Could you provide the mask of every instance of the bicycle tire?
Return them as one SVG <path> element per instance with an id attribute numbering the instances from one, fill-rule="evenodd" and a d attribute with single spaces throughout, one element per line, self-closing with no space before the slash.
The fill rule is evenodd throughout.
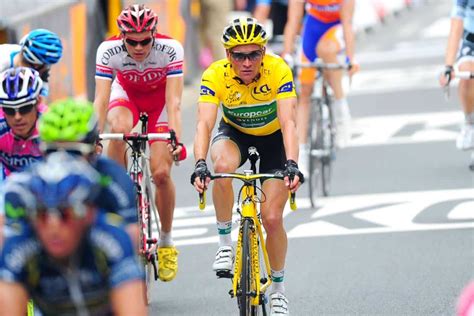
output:
<path id="1" fill-rule="evenodd" d="M 147 303 L 150 304 L 151 300 L 151 293 L 152 281 L 154 277 L 153 263 L 147 259 L 146 262 L 146 270 L 145 268 L 146 277 Z M 152 238 L 151 213 L 151 207 L 149 194 L 150 192 L 149 185 L 145 183 L 145 198 L 147 217 L 147 230 L 148 238 Z M 156 260 L 157 253 L 151 255 L 152 260 Z M 147 243 L 147 250 L 149 246 Z"/>
<path id="2" fill-rule="evenodd" d="M 316 207 L 317 200 L 319 196 L 319 190 L 321 186 L 321 181 L 322 163 L 321 158 L 314 154 L 315 151 L 321 151 L 323 148 L 323 135 L 322 126 L 321 99 L 312 99 L 311 106 L 311 116 L 309 132 L 310 145 L 309 156 L 309 175 L 308 179 L 309 185 L 309 192 L 311 205 L 313 208 Z"/>
<path id="3" fill-rule="evenodd" d="M 323 157 L 322 161 L 321 184 L 322 182 L 321 189 L 322 195 L 326 197 L 329 196 L 331 188 L 332 165 L 335 155 L 335 142 L 336 132 L 335 128 L 334 117 L 332 109 L 332 98 L 326 92 L 324 97 L 324 101 L 321 105 L 327 112 L 327 118 L 324 123 L 322 130 L 323 131 L 324 147 L 327 151 L 328 155 Z"/>
<path id="4" fill-rule="evenodd" d="M 251 304 L 252 296 L 251 298 L 252 286 L 252 271 L 251 248 L 251 235 L 250 220 L 244 218 L 242 228 L 242 253 L 241 251 L 242 258 L 241 262 L 242 266 L 240 278 L 238 286 L 238 290 L 240 290 L 238 300 L 240 313 L 238 314 L 241 316 L 256 316 L 258 312 L 257 306 L 252 306 Z"/>

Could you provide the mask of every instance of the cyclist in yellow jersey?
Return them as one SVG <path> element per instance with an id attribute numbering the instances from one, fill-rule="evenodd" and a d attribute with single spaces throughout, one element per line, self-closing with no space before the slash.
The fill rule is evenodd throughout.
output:
<path id="1" fill-rule="evenodd" d="M 271 315 L 288 315 L 288 305 L 283 280 L 285 260 L 287 248 L 287 238 L 283 223 L 283 210 L 287 200 L 289 190 L 296 191 L 303 180 L 303 176 L 298 169 L 298 144 L 295 119 L 295 109 L 297 102 L 291 70 L 280 57 L 265 53 L 265 47 L 268 37 L 262 25 L 252 18 L 238 18 L 225 28 L 222 39 L 226 52 L 227 58 L 213 63 L 203 74 L 198 105 L 198 118 L 194 149 L 196 164 L 195 170 L 191 177 L 191 182 L 200 193 L 209 185 L 209 173 L 206 162 L 212 131 L 216 121 L 219 105 L 222 110 L 222 118 L 217 133 L 212 140 L 211 155 L 215 172 L 222 173 L 235 172 L 238 167 L 244 164 L 248 156 L 248 147 L 255 146 L 260 154 L 260 173 L 273 172 L 277 170 L 285 170 L 285 180 L 265 180 L 262 185 L 266 200 L 261 205 L 261 213 L 263 224 L 267 234 L 267 246 L 272 272 L 272 286 L 269 292 Z M 231 270 L 234 258 L 231 238 L 232 214 L 234 195 L 231 180 L 227 179 L 215 180 L 213 188 L 213 201 L 215 205 L 219 238 L 219 247 L 213 267 L 214 271 Z"/>

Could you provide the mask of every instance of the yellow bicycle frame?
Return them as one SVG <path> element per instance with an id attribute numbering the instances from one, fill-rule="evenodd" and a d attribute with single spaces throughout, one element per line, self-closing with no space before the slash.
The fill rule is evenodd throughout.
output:
<path id="1" fill-rule="evenodd" d="M 253 174 L 249 173 L 241 174 L 234 173 L 232 174 L 224 174 L 223 178 L 236 178 L 244 181 L 244 185 L 241 194 L 241 218 L 235 256 L 234 273 L 232 283 L 232 292 L 234 296 L 237 294 L 237 286 L 241 276 L 242 270 L 242 231 L 244 219 L 246 220 L 250 219 L 253 224 L 250 231 L 249 242 L 250 240 L 251 272 L 251 289 L 256 294 L 252 299 L 251 304 L 255 306 L 260 305 L 260 293 L 264 293 L 271 284 L 271 269 L 261 223 L 258 217 L 257 206 L 258 197 L 253 186 L 252 181 L 265 177 L 265 174 Z M 263 255 L 266 280 L 265 284 L 260 283 L 260 248 Z M 205 193 L 201 193 L 199 200 L 199 208 L 204 211 L 206 200 Z M 290 208 L 296 210 L 296 203 L 293 195 L 289 192 Z M 272 176 L 267 174 L 266 176 Z"/>
<path id="2" fill-rule="evenodd" d="M 253 185 L 246 184 L 242 191 L 241 215 L 242 219 L 251 219 L 253 226 L 249 237 L 250 245 L 250 252 L 252 269 L 251 272 L 252 290 L 255 290 L 255 296 L 252 300 L 252 305 L 259 305 L 260 293 L 265 291 L 270 285 L 272 283 L 270 275 L 271 270 L 267 251 L 266 250 L 265 241 L 261 224 L 257 216 L 256 194 Z M 241 259 L 242 253 L 242 228 L 239 232 L 237 243 L 233 281 L 233 293 L 237 293 L 237 284 L 240 279 L 242 268 L 242 263 Z M 260 282 L 260 272 L 259 249 L 259 239 L 265 265 L 264 267 L 267 277 L 265 284 L 261 285 Z"/>

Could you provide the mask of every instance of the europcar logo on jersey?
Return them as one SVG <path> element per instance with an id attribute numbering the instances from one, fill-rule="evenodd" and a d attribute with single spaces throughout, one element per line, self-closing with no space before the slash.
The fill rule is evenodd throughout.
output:
<path id="1" fill-rule="evenodd" d="M 291 81 L 289 82 L 288 82 L 284 84 L 278 89 L 278 93 L 289 92 L 291 92 L 293 89 L 293 82 Z"/>
<path id="2" fill-rule="evenodd" d="M 215 92 L 211 89 L 203 85 L 201 85 L 200 94 L 201 95 L 208 95 L 215 96 Z"/>
<path id="3" fill-rule="evenodd" d="M 255 128 L 264 126 L 270 123 L 277 118 L 276 103 L 275 100 L 273 103 L 267 104 L 251 106 L 245 106 L 234 108 L 230 108 L 223 106 L 224 115 L 231 121 L 236 124 L 244 128 Z"/>

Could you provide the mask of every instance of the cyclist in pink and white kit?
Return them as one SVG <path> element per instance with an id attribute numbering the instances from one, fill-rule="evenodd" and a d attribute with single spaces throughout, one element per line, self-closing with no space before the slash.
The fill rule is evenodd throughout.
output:
<path id="1" fill-rule="evenodd" d="M 94 104 L 99 120 L 99 129 L 103 131 L 106 119 L 112 133 L 129 133 L 137 123 L 141 112 L 148 113 L 148 132 L 166 132 L 172 128 L 179 138 L 181 130 L 180 106 L 183 87 L 183 47 L 178 41 L 156 32 L 158 16 L 144 5 L 134 4 L 123 10 L 117 20 L 121 34 L 104 41 L 97 50 L 96 63 L 96 91 Z M 174 150 L 165 142 L 151 142 L 150 165 L 153 178 L 156 188 L 156 201 L 161 224 L 160 238 L 158 243 L 159 277 L 162 281 L 170 281 L 177 275 L 177 251 L 171 235 L 175 198 L 175 188 L 170 176 L 170 173 L 174 155 L 178 155 L 181 159 L 185 159 L 185 148 L 181 144 Z M 111 141 L 108 148 L 108 155 L 125 166 L 125 143 L 121 141 Z"/>
<path id="2" fill-rule="evenodd" d="M 3 196 L 1 192 L 1 186 L 4 178 L 13 172 L 22 170 L 34 162 L 41 159 L 42 155 L 39 148 L 39 138 L 36 124 L 40 113 L 45 110 L 45 106 L 40 103 L 41 98 L 40 95 L 43 83 L 38 72 L 32 69 L 24 67 L 8 69 L 0 74 L 0 161 L 1 165 L 0 184 L 0 199 L 3 200 Z M 1 247 L 3 234 L 4 212 L 3 204 L 0 200 L 0 246 Z"/>
<path id="3" fill-rule="evenodd" d="M 40 104 L 40 93 L 43 83 L 38 72 L 32 69 L 24 67 L 8 69 L 0 74 L 0 105 L 2 109 L 0 113 L 0 161 L 2 164 L 2 180 L 12 172 L 22 170 L 33 162 L 40 159 L 42 155 L 39 149 L 39 139 L 36 124 L 39 113 L 46 109 L 44 105 Z"/>

